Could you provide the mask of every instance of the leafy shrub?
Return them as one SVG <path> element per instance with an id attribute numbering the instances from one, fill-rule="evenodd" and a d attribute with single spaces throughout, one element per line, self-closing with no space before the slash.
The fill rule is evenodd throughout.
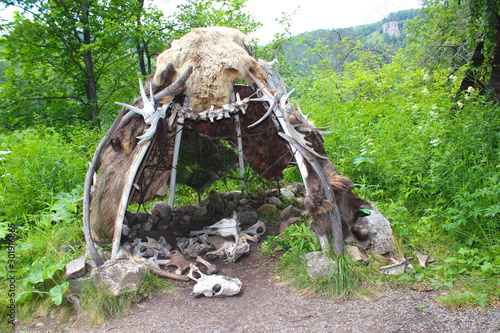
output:
<path id="1" fill-rule="evenodd" d="M 53 128 L 37 128 L 3 134 L 0 137 L 0 149 L 9 153 L 0 155 L 0 220 L 21 223 L 27 215 L 34 214 L 43 210 L 53 202 L 57 193 L 64 192 L 69 192 L 77 186 L 83 184 L 86 171 L 97 141 L 97 132 L 83 128 L 76 128 L 71 131 L 58 131 Z"/>

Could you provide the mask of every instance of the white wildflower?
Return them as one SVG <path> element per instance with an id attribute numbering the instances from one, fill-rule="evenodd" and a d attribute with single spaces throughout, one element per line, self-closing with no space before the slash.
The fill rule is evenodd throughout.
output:
<path id="1" fill-rule="evenodd" d="M 442 141 L 438 138 L 436 139 L 435 139 L 429 142 L 431 144 L 435 147 L 437 147 L 441 142 Z"/>

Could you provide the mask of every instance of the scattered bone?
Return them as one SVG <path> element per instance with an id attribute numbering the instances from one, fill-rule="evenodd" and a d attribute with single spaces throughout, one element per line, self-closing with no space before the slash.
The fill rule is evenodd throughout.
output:
<path id="1" fill-rule="evenodd" d="M 417 257 L 419 262 L 419 266 L 424 269 L 426 269 L 426 264 L 428 263 L 429 255 L 425 255 L 417 252 Z"/>
<path id="2" fill-rule="evenodd" d="M 168 278 L 176 280 L 185 282 L 190 281 L 188 277 L 173 273 L 160 269 L 154 266 L 150 266 L 146 261 L 144 258 L 137 256 L 133 256 L 131 257 L 135 262 L 146 264 L 148 268 L 150 268 L 152 272 L 162 277 Z"/>
<path id="3" fill-rule="evenodd" d="M 406 271 L 410 271 L 415 272 L 409 261 L 413 258 L 409 257 L 408 258 L 404 258 L 401 260 L 397 260 L 393 258 L 389 259 L 394 262 L 394 264 L 386 266 L 380 267 L 379 270 L 380 273 L 390 275 L 398 275 L 402 274 Z"/>
<path id="4" fill-rule="evenodd" d="M 198 296 L 202 294 L 207 297 L 220 296 L 232 296 L 237 294 L 240 292 L 242 284 L 239 279 L 220 275 L 206 275 L 201 272 L 194 264 L 190 266 L 190 270 L 187 276 L 197 282 L 193 288 L 193 295 Z M 196 278 L 193 273 L 195 273 L 201 277 Z"/>
<path id="5" fill-rule="evenodd" d="M 132 254 L 143 258 L 156 257 L 157 257 L 158 253 L 158 250 L 157 250 L 152 247 L 146 242 L 140 242 L 135 246 L 134 246 L 132 250 Z"/>
<path id="6" fill-rule="evenodd" d="M 181 252 L 175 250 L 174 252 L 173 250 L 171 256 L 170 254 L 171 260 L 166 266 L 166 267 L 173 266 L 177 267 L 175 274 L 181 275 L 186 269 L 190 267 L 191 263 L 191 262 L 187 260 Z"/>
<path id="7" fill-rule="evenodd" d="M 259 221 L 247 229 L 243 231 L 239 234 L 240 237 L 244 237 L 248 240 L 252 241 L 253 242 L 258 242 L 261 235 L 265 233 L 266 229 L 266 227 L 264 223 L 260 220 Z"/>
<path id="8" fill-rule="evenodd" d="M 200 231 L 192 231 L 190 235 L 198 235 L 202 234 L 211 235 L 218 235 L 224 237 L 233 237 L 236 242 L 239 238 L 239 225 L 237 221 L 237 215 L 235 211 L 232 218 L 226 218 L 210 226 L 206 227 Z"/>
<path id="9" fill-rule="evenodd" d="M 183 238 L 179 239 L 177 245 L 180 250 L 183 254 L 188 255 L 193 258 L 195 258 L 201 254 L 206 252 L 212 248 L 212 245 L 208 242 L 207 235 L 202 234 L 192 238 Z"/>
<path id="10" fill-rule="evenodd" d="M 204 265 L 207 269 L 207 273 L 210 275 L 217 273 L 217 269 L 215 265 L 213 264 L 212 264 L 206 260 L 205 261 L 202 257 L 198 256 L 196 259 L 196 262 L 201 264 Z"/>

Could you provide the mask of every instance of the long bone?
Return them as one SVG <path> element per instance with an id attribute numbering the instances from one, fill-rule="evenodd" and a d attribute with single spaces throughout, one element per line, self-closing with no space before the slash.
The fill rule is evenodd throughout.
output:
<path id="1" fill-rule="evenodd" d="M 315 159 L 314 156 L 324 159 L 328 159 L 327 157 L 317 154 L 312 148 L 308 147 L 303 135 L 297 131 L 291 124 L 288 118 L 292 111 L 288 109 L 293 107 L 287 102 L 288 94 L 280 99 L 280 105 L 274 108 L 273 110 L 284 132 L 279 134 L 292 144 L 291 151 L 295 158 L 304 183 L 307 184 L 308 173 L 307 168 L 304 163 L 304 158 L 307 154 L 307 159 L 309 163 L 317 173 L 323 186 L 327 200 L 331 201 L 333 205 L 333 209 L 328 212 L 330 222 L 332 226 L 332 236 L 334 243 L 334 249 L 339 254 L 344 253 L 344 246 L 342 238 L 342 227 L 340 217 L 331 186 L 324 172 Z M 263 97 L 268 99 L 268 103 L 272 105 L 274 97 L 264 85 L 259 81 L 245 68 L 244 69 L 246 72 L 255 83 L 259 89 L 263 92 Z M 324 249 L 328 247 L 326 237 L 320 239 Z M 300 115 L 307 120 L 300 111 Z M 308 192 L 307 185 L 306 192 Z M 310 193 L 306 193 L 308 196 Z"/>
<path id="2" fill-rule="evenodd" d="M 323 187 L 325 196 L 332 204 L 332 209 L 328 211 L 329 219 L 331 224 L 334 249 L 337 254 L 342 254 L 344 251 L 344 245 L 342 237 L 342 227 L 341 220 L 333 191 L 330 183 L 323 169 L 316 160 L 303 146 L 298 143 L 296 139 L 283 133 L 278 134 L 300 151 L 312 167 L 317 174 Z M 328 248 L 327 242 L 327 238 L 320 239 L 323 249 Z"/>
<path id="3" fill-rule="evenodd" d="M 137 138 L 141 140 L 138 144 L 138 150 L 134 155 L 131 165 L 127 172 L 125 184 L 119 203 L 118 209 L 118 213 L 115 220 L 115 225 L 112 245 L 112 258 L 114 258 L 118 252 L 120 244 L 124 216 L 128 205 L 128 201 L 133 184 L 133 180 L 135 179 L 138 169 L 150 145 L 152 138 L 156 131 L 156 127 L 160 117 L 165 117 L 165 109 L 161 108 L 155 108 L 155 99 L 153 95 L 152 88 L 150 94 L 151 100 L 148 100 L 141 80 L 140 81 L 140 88 L 143 101 L 143 107 L 142 109 L 126 104 L 121 104 L 125 107 L 129 107 L 131 111 L 141 114 L 144 118 L 145 123 L 150 124 L 150 128 L 148 128 L 142 136 Z M 184 73 L 187 81 L 187 79 L 192 70 L 189 69 Z M 175 144 L 180 146 L 180 138 L 177 134 Z M 174 189 L 175 187 L 175 166 L 172 171 L 174 182 Z M 178 149 L 177 151 L 177 158 L 178 156 Z"/>
<path id="4" fill-rule="evenodd" d="M 90 225 L 90 203 L 91 189 L 95 182 L 95 175 L 100 166 L 100 155 L 105 145 L 109 142 L 111 135 L 124 125 L 123 119 L 128 115 L 132 113 L 130 112 L 126 113 L 127 108 L 123 107 L 106 134 L 99 144 L 94 154 L 85 178 L 84 188 L 83 209 L 83 220 L 84 234 L 87 245 L 87 247 L 96 266 L 101 266 L 103 262 L 96 250 L 94 242 L 91 236 Z M 192 67 L 189 67 L 183 74 L 183 75 L 168 87 L 161 92 L 157 96 L 167 95 L 172 94 L 185 84 L 192 72 Z"/>

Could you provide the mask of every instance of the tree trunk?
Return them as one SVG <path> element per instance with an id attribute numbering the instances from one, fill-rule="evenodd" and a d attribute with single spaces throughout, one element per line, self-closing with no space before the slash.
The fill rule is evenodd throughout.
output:
<path id="1" fill-rule="evenodd" d="M 149 51 L 148 44 L 143 38 L 142 42 L 143 41 L 144 50 L 146 55 L 148 69 L 147 70 L 147 74 L 152 74 L 152 63 L 151 59 L 152 57 Z"/>
<path id="2" fill-rule="evenodd" d="M 83 58 L 85 66 L 86 84 L 85 82 L 86 93 L 91 119 L 94 125 L 100 126 L 99 109 L 97 98 L 97 84 L 95 79 L 93 62 L 92 59 L 92 51 L 83 51 Z M 91 34 L 89 28 L 89 20 L 90 8 L 92 3 L 88 1 L 82 1 L 82 11 L 81 22 L 84 26 L 83 35 L 83 40 L 84 44 L 91 45 Z"/>
<path id="3" fill-rule="evenodd" d="M 139 70 L 140 68 L 141 75 L 145 76 L 149 73 L 146 70 L 144 58 L 144 50 L 141 44 L 143 40 L 143 38 L 138 38 L 136 45 L 137 52 L 139 60 Z M 141 17 L 144 5 L 144 0 L 139 0 L 139 6 L 137 14 L 137 31 L 142 26 Z"/>
<path id="4" fill-rule="evenodd" d="M 141 45 L 141 44 L 140 40 L 136 45 L 137 52 L 139 60 L 139 67 L 141 74 L 141 75 L 146 76 L 148 73 L 146 71 L 145 63 L 144 58 L 144 50 Z M 138 23 L 139 25 L 139 22 Z"/>
<path id="5" fill-rule="evenodd" d="M 480 73 L 480 69 L 484 64 L 485 59 L 483 54 L 484 42 L 479 42 L 473 54 L 471 61 L 471 68 L 467 71 L 456 96 L 457 100 L 462 92 L 466 90 L 470 87 L 477 89 L 479 89 L 481 94 L 486 94 L 489 90 L 495 98 L 500 102 L 500 16 L 497 16 L 498 26 L 495 38 L 495 43 L 493 59 L 489 63 L 492 67 L 491 75 L 488 82 L 485 85 L 484 78 Z"/>

